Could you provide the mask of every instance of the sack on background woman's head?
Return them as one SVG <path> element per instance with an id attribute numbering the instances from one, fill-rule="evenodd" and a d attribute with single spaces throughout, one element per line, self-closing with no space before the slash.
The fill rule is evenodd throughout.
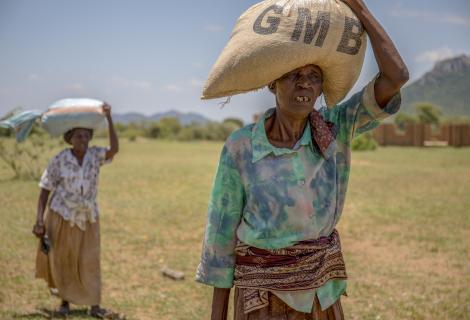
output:
<path id="1" fill-rule="evenodd" d="M 71 129 L 76 128 L 99 129 L 104 123 L 105 116 L 103 113 L 103 102 L 98 100 L 83 98 L 75 98 L 73 99 L 66 99 L 60 100 L 52 105 L 43 113 L 37 110 L 17 111 L 6 117 L 0 121 L 0 127 L 12 129 L 15 133 L 16 139 L 19 142 L 24 141 L 31 131 L 33 125 L 39 118 L 41 126 L 52 136 L 55 137 L 60 136 Z"/>
<path id="2" fill-rule="evenodd" d="M 42 127 L 52 136 L 60 136 L 71 129 L 76 128 L 99 129 L 101 125 L 103 125 L 105 117 L 102 110 L 103 102 L 98 100 L 90 99 L 64 99 L 58 101 L 49 107 L 47 111 L 42 114 L 41 121 Z"/>

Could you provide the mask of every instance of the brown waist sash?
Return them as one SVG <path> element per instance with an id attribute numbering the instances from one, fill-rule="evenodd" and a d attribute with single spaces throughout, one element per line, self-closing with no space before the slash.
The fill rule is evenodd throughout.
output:
<path id="1" fill-rule="evenodd" d="M 277 291 L 298 291 L 319 288 L 331 279 L 347 279 L 338 231 L 334 230 L 330 236 L 308 241 L 302 241 L 290 247 L 279 249 L 262 249 L 249 246 L 239 242 L 235 249 L 236 255 L 236 261 L 234 277 L 234 285 L 240 288 L 244 288 L 245 306 L 245 313 L 267 306 L 267 292 L 272 290 Z"/>

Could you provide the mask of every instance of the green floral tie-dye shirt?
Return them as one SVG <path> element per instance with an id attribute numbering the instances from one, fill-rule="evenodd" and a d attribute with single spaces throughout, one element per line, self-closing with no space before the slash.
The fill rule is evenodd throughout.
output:
<path id="1" fill-rule="evenodd" d="M 398 111 L 401 101 L 400 94 L 395 95 L 385 108 L 381 109 L 376 103 L 374 91 L 374 80 L 359 92 L 345 102 L 330 109 L 324 108 L 319 110 L 325 120 L 335 124 L 332 129 L 336 139 L 329 146 L 324 157 L 316 148 L 312 140 L 308 123 L 301 138 L 293 149 L 276 147 L 270 144 L 267 137 L 264 124 L 266 119 L 272 115 L 275 109 L 268 110 L 258 122 L 247 126 L 233 133 L 227 140 L 222 151 L 214 183 L 208 210 L 208 217 L 201 261 L 196 274 L 196 280 L 215 287 L 224 288 L 232 288 L 235 258 L 234 249 L 238 239 L 245 243 L 258 248 L 271 249 L 287 247 L 299 241 L 330 235 L 338 222 L 342 212 L 346 194 L 350 169 L 351 140 L 359 134 L 375 128 L 381 120 Z M 344 291 L 345 286 L 340 286 L 340 290 L 339 295 Z M 325 287 L 338 288 L 327 283 Z M 338 292 L 326 294 L 336 296 Z"/>

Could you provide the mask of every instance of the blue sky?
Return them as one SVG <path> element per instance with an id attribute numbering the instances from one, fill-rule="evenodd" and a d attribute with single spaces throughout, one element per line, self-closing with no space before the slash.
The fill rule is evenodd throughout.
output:
<path id="1" fill-rule="evenodd" d="M 274 105 L 273 97 L 265 90 L 236 96 L 222 110 L 218 105 L 222 100 L 201 101 L 199 97 L 205 80 L 212 65 L 230 37 L 231 30 L 238 16 L 257 1 L 241 0 L 191 1 L 51 0 L 0 0 L 0 115 L 17 106 L 44 110 L 56 100 L 67 97 L 92 97 L 108 101 L 117 113 L 132 112 L 151 114 L 172 109 L 184 112 L 197 112 L 216 121 L 228 117 L 238 117 L 251 122 L 252 114 Z M 408 65 L 412 79 L 416 79 L 432 67 L 436 60 L 464 53 L 470 54 L 470 0 L 368 0 L 368 6 L 392 37 Z M 376 63 L 369 47 L 361 76 L 352 92 L 359 90 L 377 71 Z"/>

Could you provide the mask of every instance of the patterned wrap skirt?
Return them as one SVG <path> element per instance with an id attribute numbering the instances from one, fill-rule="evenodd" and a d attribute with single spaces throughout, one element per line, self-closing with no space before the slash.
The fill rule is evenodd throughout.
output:
<path id="1" fill-rule="evenodd" d="M 49 209 L 46 214 L 45 221 L 46 233 L 50 241 L 50 249 L 47 255 L 41 249 L 41 244 L 39 244 L 36 260 L 36 278 L 40 278 L 45 280 L 50 288 L 57 290 L 57 294 L 61 299 L 77 305 L 99 305 L 101 298 L 100 246 L 100 230 L 99 219 L 93 223 L 87 222 L 85 232 L 76 225 L 72 227 L 68 221 L 64 220 L 61 215 Z"/>
<path id="2" fill-rule="evenodd" d="M 314 306 L 311 313 L 305 313 L 294 310 L 285 303 L 274 294 L 268 291 L 269 304 L 265 307 L 248 313 L 244 313 L 245 307 L 244 308 L 245 299 L 243 291 L 244 289 L 235 287 L 234 304 L 234 320 L 343 320 L 344 316 L 340 299 L 338 299 L 335 303 L 325 310 L 322 310 L 317 297 L 315 297 Z"/>

